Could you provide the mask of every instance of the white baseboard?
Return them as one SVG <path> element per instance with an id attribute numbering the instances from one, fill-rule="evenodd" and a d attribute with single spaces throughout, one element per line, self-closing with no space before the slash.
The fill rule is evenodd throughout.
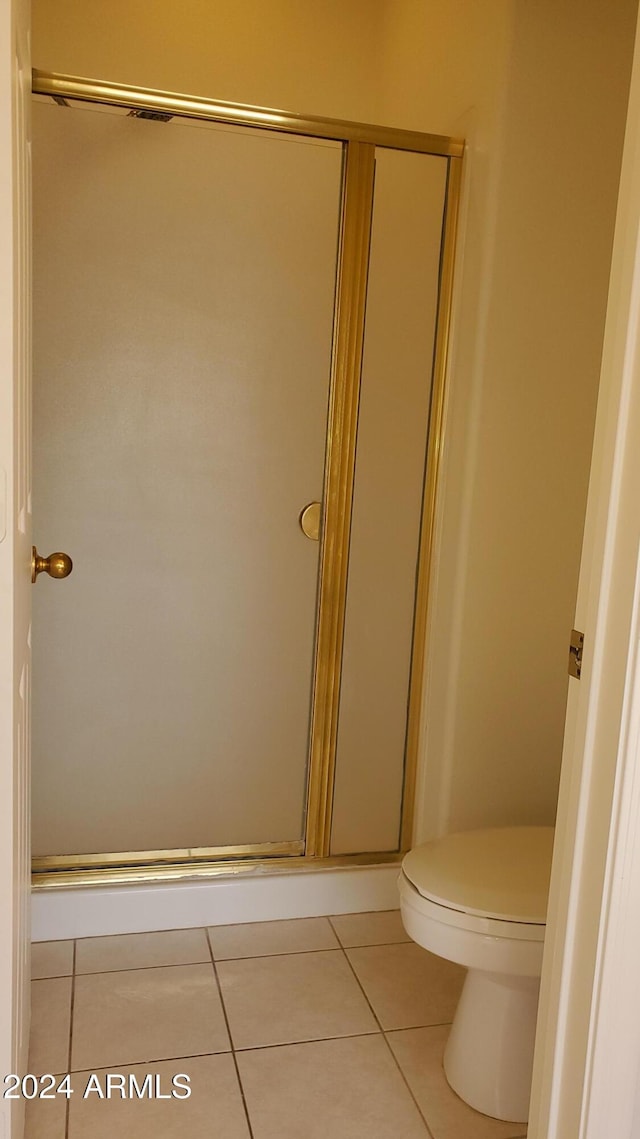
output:
<path id="1" fill-rule="evenodd" d="M 32 940 L 37 941 L 61 940 L 96 936 L 316 916 L 395 909 L 399 904 L 397 885 L 399 869 L 395 864 L 369 867 L 328 868 L 307 873 L 250 874 L 216 878 L 209 881 L 110 887 L 93 887 L 38 890 L 32 895 Z"/>

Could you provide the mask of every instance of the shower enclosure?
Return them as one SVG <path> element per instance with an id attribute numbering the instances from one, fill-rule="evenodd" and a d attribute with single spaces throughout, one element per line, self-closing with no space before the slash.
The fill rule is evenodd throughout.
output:
<path id="1" fill-rule="evenodd" d="M 33 819 L 35 880 L 43 885 L 208 874 L 262 861 L 300 865 L 394 857 L 410 843 L 435 496 L 441 433 L 461 144 L 452 139 L 318 119 L 35 73 L 33 116 L 34 222 L 34 531 L 40 551 L 65 550 L 75 565 L 66 582 L 39 579 L 34 596 Z"/>

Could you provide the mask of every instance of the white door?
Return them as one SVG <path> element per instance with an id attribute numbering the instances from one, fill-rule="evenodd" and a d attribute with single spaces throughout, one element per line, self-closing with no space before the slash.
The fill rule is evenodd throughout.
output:
<path id="1" fill-rule="evenodd" d="M 640 1134 L 638 1079 L 640 1067 L 640 850 L 638 821 L 640 814 L 640 94 L 640 44 L 636 43 L 613 253 L 598 408 L 575 624 L 585 635 L 581 679 L 571 679 L 540 1002 L 529 1135 L 531 1139 L 598 1139 L 605 1136 L 634 1139 Z"/>
<path id="2" fill-rule="evenodd" d="M 28 6 L 19 0 L 0 6 L 0 164 L 3 174 L 0 184 L 0 728 L 0 1077 L 26 1070 L 29 1020 L 28 991 L 29 836 L 28 777 L 29 736 L 28 731 L 30 613 L 29 357 L 29 161 L 28 122 L 31 82 L 28 47 Z M 0 1133 L 4 1139 L 18 1139 L 23 1130 L 22 1102 L 0 1099 Z"/>

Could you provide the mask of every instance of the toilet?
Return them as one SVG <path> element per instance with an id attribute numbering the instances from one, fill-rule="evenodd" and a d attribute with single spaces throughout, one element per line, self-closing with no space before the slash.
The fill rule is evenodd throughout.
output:
<path id="1" fill-rule="evenodd" d="M 478 1111 L 501 1120 L 524 1123 L 528 1117 L 536 1022 L 554 831 L 553 827 L 506 827 L 455 833 L 412 849 L 403 860 L 399 884 L 403 925 L 412 940 L 429 951 L 469 969 L 444 1053 L 444 1069 L 449 1084 L 460 1097 Z"/>

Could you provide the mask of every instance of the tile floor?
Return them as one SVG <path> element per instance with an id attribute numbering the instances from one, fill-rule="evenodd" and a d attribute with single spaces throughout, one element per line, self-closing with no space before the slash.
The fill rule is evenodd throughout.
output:
<path id="1" fill-rule="evenodd" d="M 349 915 L 34 944 L 33 949 L 33 1000 L 30 1072 L 70 1077 L 71 1095 L 28 1102 L 26 1139 L 276 1139 L 521 1139 L 527 1127 L 494 1121 L 473 1111 L 450 1090 L 442 1072 L 442 1053 L 465 971 L 424 951 L 406 938 L 397 910 L 385 913 Z M 192 1094 L 187 1098 L 171 1097 L 173 1075 L 188 1075 Z M 112 1074 L 110 1099 L 106 1096 L 108 1072 Z M 157 1093 L 138 1098 L 136 1088 Z"/>

